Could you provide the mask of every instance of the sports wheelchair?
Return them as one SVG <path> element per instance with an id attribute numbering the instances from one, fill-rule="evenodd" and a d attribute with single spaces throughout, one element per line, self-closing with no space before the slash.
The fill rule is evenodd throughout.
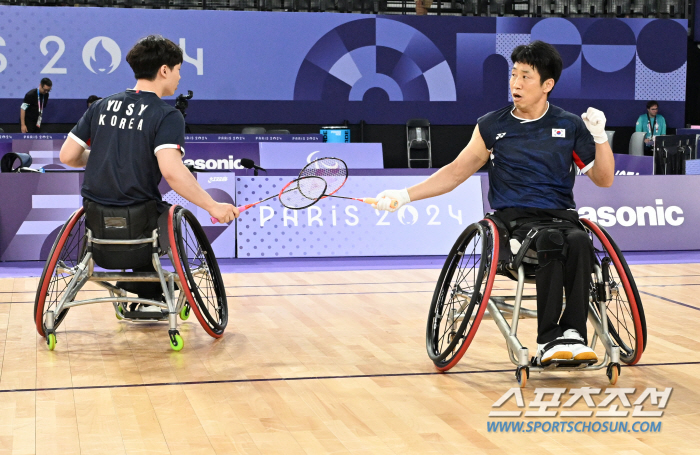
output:
<path id="1" fill-rule="evenodd" d="M 89 202 L 86 209 L 82 207 L 73 213 L 60 230 L 50 252 L 40 279 L 35 299 L 34 316 L 38 333 L 46 339 L 50 351 L 56 346 L 56 330 L 66 317 L 70 308 L 81 305 L 108 302 L 113 303 L 117 319 L 138 322 L 168 321 L 170 344 L 173 350 L 180 351 L 185 345 L 177 328 L 179 315 L 182 320 L 187 320 L 192 310 L 205 331 L 214 338 L 221 337 L 227 325 L 228 313 L 224 284 L 213 250 L 201 226 L 193 214 L 176 204 L 158 218 L 155 202 L 126 207 L 106 207 Z M 127 289 L 136 282 L 159 282 L 164 298 L 154 300 L 127 295 Z M 89 282 L 94 282 L 109 292 L 109 297 L 75 300 L 82 287 Z M 157 306 L 161 311 L 139 311 L 129 310 L 128 303 Z M 153 266 L 154 272 L 126 272 L 125 269 L 148 267 L 149 262 Z M 160 256 L 168 254 L 171 270 L 164 269 Z M 95 271 L 95 265 L 108 271 Z"/>
<path id="2" fill-rule="evenodd" d="M 589 345 L 594 350 L 599 339 L 606 351 L 604 358 L 593 364 L 582 364 L 578 362 L 561 362 L 541 367 L 517 338 L 518 321 L 522 318 L 537 318 L 537 311 L 521 307 L 523 300 L 536 300 L 536 296 L 523 295 L 524 283 L 534 283 L 534 271 L 537 260 L 531 249 L 525 262 L 527 243 L 523 242 L 516 254 L 511 251 L 508 231 L 495 219 L 488 216 L 483 220 L 470 225 L 462 233 L 452 248 L 441 271 L 433 296 L 427 323 L 426 344 L 428 355 L 439 371 L 447 371 L 456 365 L 464 355 L 472 342 L 483 318 L 493 319 L 505 339 L 510 359 L 516 367 L 515 376 L 520 386 L 525 387 L 530 371 L 542 371 L 550 369 L 605 369 L 610 383 L 615 384 L 620 373 L 620 361 L 632 365 L 638 362 L 646 346 L 646 323 L 641 300 L 629 268 L 620 250 L 607 232 L 595 222 L 585 219 L 580 220 L 593 243 L 595 258 L 593 266 L 589 297 L 588 319 L 594 329 Z M 517 282 L 515 296 L 491 296 L 497 273 Z"/>

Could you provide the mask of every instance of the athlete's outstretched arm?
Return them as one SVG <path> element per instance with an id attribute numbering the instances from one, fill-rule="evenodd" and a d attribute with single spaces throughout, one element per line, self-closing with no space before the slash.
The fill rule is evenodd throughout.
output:
<path id="1" fill-rule="evenodd" d="M 380 210 L 394 211 L 406 203 L 436 196 L 450 192 L 479 170 L 487 161 L 490 156 L 477 125 L 468 144 L 454 161 L 440 169 L 424 181 L 407 189 L 401 190 L 390 190 L 384 191 L 377 196 L 378 201 L 375 207 Z M 393 198 L 399 202 L 395 207 L 389 207 Z"/>
<path id="2" fill-rule="evenodd" d="M 68 136 L 61 148 L 59 156 L 61 162 L 69 166 L 78 168 L 85 167 L 89 157 L 90 151 L 85 149 L 82 145 L 75 141 L 72 137 Z"/>
<path id="3" fill-rule="evenodd" d="M 210 215 L 222 223 L 228 223 L 239 216 L 239 212 L 237 208 L 231 204 L 221 203 L 216 202 L 199 184 L 194 177 L 182 162 L 182 155 L 180 151 L 175 149 L 161 149 L 156 154 L 157 159 L 160 171 L 172 189 L 190 202 L 206 210 Z"/>

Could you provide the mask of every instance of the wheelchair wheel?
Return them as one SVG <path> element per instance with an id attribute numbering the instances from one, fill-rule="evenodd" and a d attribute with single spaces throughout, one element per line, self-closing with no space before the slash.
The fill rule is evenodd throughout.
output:
<path id="1" fill-rule="evenodd" d="M 53 311 L 60 301 L 66 288 L 75 274 L 71 269 L 76 267 L 85 254 L 85 222 L 84 209 L 81 207 L 66 221 L 55 240 L 48 257 L 40 279 L 35 299 L 34 315 L 38 333 L 42 336 L 47 335 L 44 323 L 44 315 L 49 311 Z M 54 329 L 58 327 L 67 314 L 69 309 L 65 309 L 55 316 Z"/>
<path id="2" fill-rule="evenodd" d="M 491 220 L 484 220 L 468 227 L 459 237 L 449 253 L 440 275 L 432 300 L 427 324 L 426 343 L 428 354 L 438 370 L 447 371 L 459 362 L 471 343 L 483 317 L 493 285 L 496 273 L 498 253 L 498 241 L 497 228 Z"/>
<path id="3" fill-rule="evenodd" d="M 592 240 L 595 254 L 598 265 L 607 268 L 608 284 L 610 289 L 611 299 L 607 304 L 608 329 L 612 338 L 620 347 L 620 357 L 623 362 L 631 365 L 638 362 L 646 346 L 647 332 L 645 316 L 641 300 L 636 285 L 629 268 L 620 250 L 608 233 L 596 223 L 586 219 L 581 219 L 588 230 Z M 594 278 L 592 293 L 596 293 L 596 283 Z M 594 305 L 595 311 L 599 311 L 598 306 Z"/>
<path id="4" fill-rule="evenodd" d="M 186 296 L 191 308 L 202 326 L 209 335 L 216 338 L 222 336 L 227 324 L 228 314 L 227 301 L 222 277 L 212 248 L 200 224 L 191 212 L 179 206 L 172 206 L 169 215 L 169 227 L 170 245 L 174 261 L 174 265 L 182 284 L 182 290 Z"/>

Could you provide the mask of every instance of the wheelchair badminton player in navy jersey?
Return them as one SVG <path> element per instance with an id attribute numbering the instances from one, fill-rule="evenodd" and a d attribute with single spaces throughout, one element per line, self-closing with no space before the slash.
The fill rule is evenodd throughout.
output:
<path id="1" fill-rule="evenodd" d="M 538 331 L 536 356 L 523 366 L 545 367 L 553 364 L 590 365 L 598 361 L 596 353 L 588 345 L 587 322 L 591 289 L 591 275 L 596 261 L 593 244 L 575 209 L 573 187 L 578 169 L 600 187 L 611 187 L 614 177 L 614 158 L 605 130 L 606 118 L 602 112 L 591 107 L 579 117 L 551 104 L 548 99 L 562 72 L 562 60 L 555 47 L 540 40 L 514 48 L 511 57 L 513 62 L 510 83 L 513 104 L 480 117 L 470 141 L 457 158 L 424 181 L 407 189 L 382 191 L 374 208 L 393 212 L 405 204 L 450 192 L 487 164 L 489 179 L 489 203 L 496 212 L 488 217 L 498 229 L 494 236 L 508 239 L 507 249 L 512 263 L 517 259 L 518 266 L 532 258 L 536 266 L 531 269 L 536 289 Z M 451 345 L 442 355 L 454 360 L 453 351 L 466 350 L 472 336 L 455 329 L 432 335 L 429 320 L 428 335 L 428 350 L 439 369 L 445 370 L 457 363 L 439 362 L 440 344 Z M 470 316 L 464 316 L 466 305 L 455 311 L 468 319 L 482 316 L 485 310 L 477 308 Z M 433 330 L 440 326 L 440 317 L 448 318 L 446 311 L 433 322 Z M 466 338 L 461 345 L 452 340 L 456 337 Z M 398 206 L 389 207 L 391 199 L 399 200 Z"/>
<path id="2" fill-rule="evenodd" d="M 240 214 L 234 205 L 216 202 L 198 183 L 183 163 L 185 127 L 183 115 L 160 98 L 174 94 L 179 84 L 183 52 L 177 45 L 161 36 L 151 35 L 137 42 L 126 57 L 136 79 L 135 87 L 94 102 L 72 130 L 60 151 L 61 162 L 74 167 L 86 167 L 81 192 L 84 203 L 64 225 L 50 254 L 37 293 L 35 312 L 37 329 L 52 349 L 56 341 L 55 330 L 72 306 L 89 303 L 113 302 L 118 320 L 169 320 L 172 349 L 182 350 L 183 342 L 177 330 L 177 314 L 186 320 L 191 307 L 206 331 L 213 337 L 222 336 L 227 320 L 226 298 L 220 271 L 202 228 L 192 213 L 180 206 L 172 206 L 163 200 L 158 187 L 163 176 L 174 191 L 222 223 L 231 222 Z M 110 297 L 76 301 L 79 289 L 88 281 L 93 281 L 110 292 Z M 159 258 L 167 253 L 175 272 L 163 269 Z M 94 265 L 121 272 L 94 272 Z M 134 270 L 130 275 L 124 269 Z"/>

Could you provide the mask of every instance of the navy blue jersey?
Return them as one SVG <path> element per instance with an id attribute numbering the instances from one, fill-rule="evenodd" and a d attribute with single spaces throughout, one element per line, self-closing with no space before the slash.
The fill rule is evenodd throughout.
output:
<path id="1" fill-rule="evenodd" d="M 595 155 L 595 144 L 592 136 L 581 118 L 549 103 L 548 109 L 542 117 L 530 121 L 514 117 L 512 105 L 487 114 L 478 119 L 479 131 L 490 153 L 488 168 L 489 176 L 489 202 L 492 208 L 498 210 L 510 207 L 552 209 L 574 209 L 573 189 L 577 168 L 585 173 L 593 166 Z"/>
<path id="2" fill-rule="evenodd" d="M 183 115 L 152 92 L 129 90 L 95 101 L 68 135 L 85 148 L 91 148 L 81 192 L 83 197 L 104 205 L 123 206 L 154 200 L 158 201 L 159 211 L 168 208 L 162 200 L 158 185 L 162 177 L 156 157 L 157 151 L 167 148 L 179 149 L 184 156 L 185 125 Z"/>

